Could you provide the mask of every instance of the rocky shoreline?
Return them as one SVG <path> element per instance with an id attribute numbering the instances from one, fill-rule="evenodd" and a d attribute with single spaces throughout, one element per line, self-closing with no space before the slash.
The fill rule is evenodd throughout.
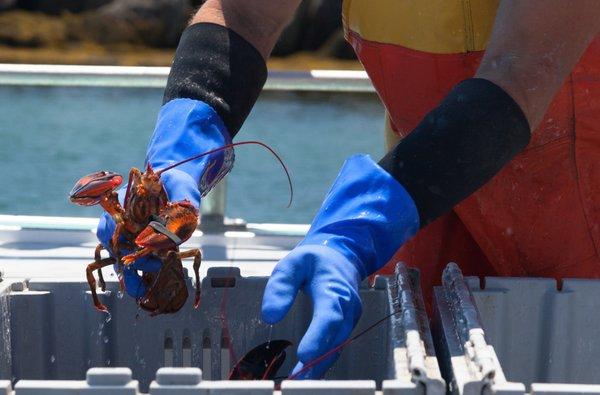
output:
<path id="1" fill-rule="evenodd" d="M 68 48 L 41 48 L 31 49 L 0 46 L 0 63 L 53 64 L 94 65 L 147 66 L 170 66 L 175 49 L 155 49 L 143 47 L 108 48 L 91 44 L 83 44 L 79 46 L 75 46 Z M 299 71 L 321 69 L 356 70 L 363 70 L 362 66 L 358 61 L 350 60 L 342 60 L 318 56 L 312 53 L 303 52 L 283 57 L 274 56 L 269 59 L 268 66 L 270 70 L 276 70 Z"/>
<path id="2" fill-rule="evenodd" d="M 185 27 L 190 16 L 199 1 L 188 0 L 0 0 L 0 62 L 17 63 L 107 64 L 161 66 L 169 65 L 180 34 Z M 340 17 L 340 2 L 327 0 L 304 0 L 294 19 L 285 30 L 273 53 L 272 68 L 297 70 L 323 68 L 357 69 L 361 67 L 355 60 L 351 49 L 343 39 Z"/>

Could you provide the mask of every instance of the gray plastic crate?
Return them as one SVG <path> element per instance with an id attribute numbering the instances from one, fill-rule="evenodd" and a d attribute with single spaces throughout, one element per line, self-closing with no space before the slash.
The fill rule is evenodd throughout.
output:
<path id="1" fill-rule="evenodd" d="M 482 281 L 475 277 L 464 278 L 455 264 L 449 264 L 444 273 L 443 286 L 435 288 L 436 306 L 434 332 L 444 375 L 449 382 L 451 391 L 460 394 L 529 393 L 536 394 L 600 394 L 600 335 L 600 280 L 564 280 L 560 291 L 554 279 L 528 278 L 507 278 L 487 277 Z"/>
<path id="2" fill-rule="evenodd" d="M 196 367 L 202 369 L 202 381 L 191 385 L 201 385 L 209 393 L 273 393 L 273 383 L 222 382 L 238 357 L 255 346 L 268 340 L 270 328 L 260 320 L 260 304 L 267 277 L 241 277 L 238 269 L 212 267 L 202 282 L 202 302 L 199 311 L 192 308 L 192 294 L 180 313 L 150 318 L 130 297 L 118 298 L 117 283 L 109 282 L 107 291 L 99 296 L 112 312 L 110 316 L 93 309 L 87 282 L 7 279 L 0 283 L 0 378 L 16 382 L 16 394 L 29 395 L 55 390 L 59 393 L 82 393 L 102 391 L 94 386 L 118 383 L 121 393 L 147 392 L 164 394 L 191 393 L 173 387 L 164 391 L 171 378 L 182 385 L 197 377 L 200 371 L 164 371 L 150 387 L 158 369 L 164 367 Z M 328 373 L 326 381 L 297 383 L 283 381 L 283 392 L 299 394 L 318 391 L 330 393 L 336 389 L 354 388 L 356 393 L 372 393 L 383 384 L 384 392 L 440 395 L 446 387 L 441 379 L 418 284 L 418 275 L 399 264 L 397 276 L 390 278 L 379 277 L 373 288 L 362 287 L 360 292 L 365 307 L 356 331 L 360 331 L 392 311 L 399 311 L 392 318 L 345 348 L 340 359 Z M 295 347 L 311 318 L 310 301 L 301 294 L 288 316 L 272 328 L 272 339 L 286 339 L 294 342 L 280 371 L 284 376 L 296 361 Z M 123 371 L 88 369 L 96 367 L 128 367 Z M 224 330 L 223 315 L 228 320 Z M 233 351 L 227 348 L 230 338 Z M 347 383 L 335 380 L 353 380 Z"/>

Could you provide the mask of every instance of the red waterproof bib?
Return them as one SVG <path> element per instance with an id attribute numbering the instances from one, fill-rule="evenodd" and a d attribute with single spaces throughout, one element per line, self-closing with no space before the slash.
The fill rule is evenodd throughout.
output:
<path id="1" fill-rule="evenodd" d="M 396 254 L 393 261 L 401 260 L 421 269 L 424 292 L 429 293 L 432 285 L 439 283 L 442 270 L 449 261 L 457 261 L 466 275 L 537 276 L 563 278 L 600 278 L 600 111 L 600 39 L 596 38 L 590 46 L 557 95 L 528 147 L 482 188 L 447 214 L 425 228 Z M 347 37 L 361 60 L 388 111 L 393 130 L 402 137 L 414 129 L 426 113 L 436 106 L 455 84 L 474 75 L 483 51 L 468 51 L 478 47 L 477 41 L 486 44 L 493 20 L 490 11 L 461 8 L 461 13 L 454 8 L 461 6 L 497 7 L 497 1 L 444 1 L 444 5 L 453 9 L 446 14 L 438 9 L 439 15 L 450 15 L 429 31 L 427 26 L 416 26 L 412 37 L 409 28 L 403 26 L 404 31 L 389 33 L 377 20 L 365 18 L 380 2 L 393 8 L 384 10 L 386 15 L 402 11 L 422 16 L 418 8 L 422 1 L 346 0 L 344 4 L 344 19 Z M 466 50 L 451 54 L 438 46 L 431 52 L 427 50 L 428 37 L 445 37 L 439 30 L 448 29 L 451 37 L 460 15 L 464 16 L 464 28 L 448 41 L 448 49 L 460 47 L 459 35 L 463 34 Z M 478 23 L 473 15 L 482 15 L 487 23 Z M 403 21 L 418 20 L 404 14 Z M 397 8 L 411 6 L 409 10 L 393 9 Z"/>

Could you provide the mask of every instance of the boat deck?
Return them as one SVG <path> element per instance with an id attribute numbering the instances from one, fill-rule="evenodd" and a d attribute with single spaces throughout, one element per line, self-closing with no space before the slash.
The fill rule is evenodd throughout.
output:
<path id="1" fill-rule="evenodd" d="M 20 216 L 0 215 L 0 269 L 4 278 L 67 278 L 75 280 L 85 280 L 85 266 L 93 261 L 94 249 L 98 243 L 95 233 L 98 220 L 93 218 Z M 201 276 L 205 277 L 209 267 L 230 266 L 239 267 L 242 276 L 262 276 L 269 275 L 277 261 L 286 255 L 301 239 L 308 229 L 307 225 L 263 224 L 248 224 L 245 231 L 229 231 L 219 234 L 204 234 L 197 230 L 189 240 L 181 246 L 182 250 L 199 247 L 203 250 L 203 262 L 201 268 Z M 116 281 L 116 276 L 112 270 L 105 270 L 106 281 Z M 191 274 L 192 259 L 185 259 L 184 265 Z"/>

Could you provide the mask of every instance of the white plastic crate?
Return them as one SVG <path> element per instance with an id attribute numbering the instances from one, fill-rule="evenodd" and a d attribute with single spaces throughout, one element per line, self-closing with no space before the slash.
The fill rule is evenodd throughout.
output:
<path id="1" fill-rule="evenodd" d="M 438 353 L 444 375 L 449 383 L 450 391 L 459 394 L 524 394 L 600 394 L 600 335 L 600 281 L 568 279 L 563 281 L 560 291 L 554 279 L 528 278 L 507 278 L 487 277 L 482 281 L 475 277 L 464 278 L 456 265 L 450 264 L 444 272 L 443 287 L 435 288 L 436 308 L 434 331 Z"/>
<path id="2" fill-rule="evenodd" d="M 0 326 L 4 334 L 0 340 L 0 379 L 12 380 L 16 395 L 93 393 L 212 394 L 255 394 L 273 393 L 275 383 L 222 381 L 238 358 L 253 347 L 268 340 L 270 328 L 260 321 L 260 304 L 267 277 L 241 277 L 238 268 L 212 267 L 202 282 L 202 303 L 199 311 L 192 308 L 192 292 L 181 312 L 151 318 L 128 297 L 118 298 L 117 283 L 108 283 L 108 291 L 99 296 L 111 311 L 110 317 L 93 309 L 87 283 L 79 281 L 36 279 L 27 280 L 7 279 L 0 283 Z M 406 393 L 440 395 L 446 390 L 441 378 L 418 285 L 418 275 L 399 264 L 396 277 L 379 277 L 373 288 L 362 287 L 360 292 L 365 308 L 356 333 L 395 310 L 398 314 L 346 347 L 324 381 L 283 381 L 282 392 L 293 394 L 340 393 L 373 394 L 378 387 L 390 394 Z M 296 361 L 295 347 L 312 317 L 309 300 L 301 295 L 288 316 L 272 329 L 272 339 L 285 339 L 294 342 L 279 373 L 286 376 Z M 221 317 L 225 311 L 228 323 L 226 331 Z M 236 355 L 231 357 L 228 335 Z M 175 369 L 158 370 L 165 367 L 179 367 Z"/>
<path id="3" fill-rule="evenodd" d="M 150 384 L 149 395 L 272 395 L 275 390 L 275 383 L 271 381 L 203 381 L 201 370 L 197 368 L 162 368 L 157 371 L 156 380 Z M 88 371 L 86 380 L 70 381 L 61 381 L 21 380 L 15 385 L 14 395 L 40 395 L 44 394 L 57 395 L 94 394 L 134 395 L 138 394 L 138 382 L 132 379 L 132 371 L 127 368 L 93 368 Z M 318 380 L 316 381 L 284 381 L 281 385 L 281 394 L 286 395 L 373 395 L 377 392 L 375 382 L 371 380 Z M 395 395 L 417 393 L 421 394 L 425 392 L 425 387 L 417 389 L 399 381 L 384 381 L 383 394 Z M 6 394 L 11 394 L 10 381 L 0 382 L 0 389 L 5 388 Z"/>

